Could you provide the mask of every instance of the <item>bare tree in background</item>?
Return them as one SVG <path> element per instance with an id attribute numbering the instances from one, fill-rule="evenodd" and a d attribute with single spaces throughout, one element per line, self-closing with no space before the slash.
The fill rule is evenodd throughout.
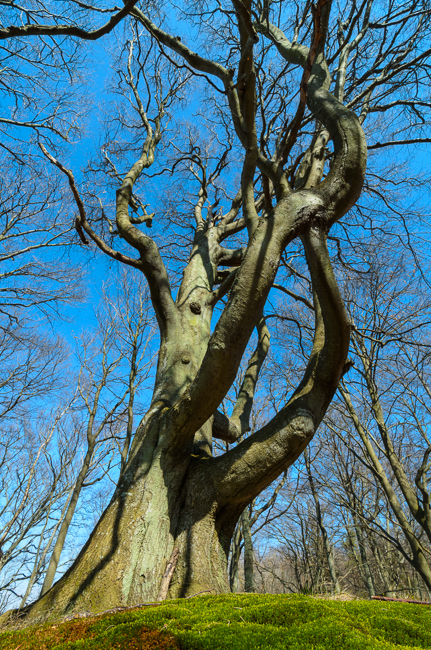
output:
<path id="1" fill-rule="evenodd" d="M 396 265 L 371 256 L 371 270 L 362 280 L 351 288 L 353 333 L 352 342 L 356 372 L 343 379 L 340 386 L 340 392 L 344 403 L 342 407 L 354 428 L 358 454 L 365 459 L 387 501 L 390 520 L 395 522 L 395 537 L 387 532 L 377 517 L 373 518 L 374 527 L 397 548 L 419 573 L 427 588 L 431 591 L 431 516 L 429 487 L 431 446 L 428 431 L 430 408 L 430 380 L 427 369 L 430 352 L 428 338 L 431 305 L 427 291 L 415 277 L 409 277 L 403 270 L 402 259 Z M 360 313 L 355 306 L 362 296 L 368 307 Z"/>
<path id="2" fill-rule="evenodd" d="M 79 448 L 79 434 L 70 425 L 65 429 L 63 421 L 71 407 L 70 403 L 52 413 L 41 414 L 32 422 L 30 417 L 17 417 L 14 423 L 9 422 L 2 431 L 0 476 L 1 484 L 0 515 L 0 543 L 2 550 L 1 565 L 2 575 L 1 590 L 3 608 L 11 597 L 25 603 L 36 580 L 40 578 L 47 554 L 58 529 L 60 516 L 71 490 L 76 455 Z M 24 585 L 24 596 L 20 588 Z"/>
<path id="3" fill-rule="evenodd" d="M 105 506 L 113 487 L 113 482 L 121 473 L 126 462 L 131 440 L 134 419 L 144 408 L 143 395 L 136 396 L 137 390 L 143 390 L 150 379 L 153 365 L 149 349 L 153 331 L 148 298 L 143 287 L 135 283 L 132 291 L 123 275 L 119 276 L 114 291 L 107 287 L 98 308 L 98 327 L 94 330 L 88 326 L 76 340 L 79 365 L 66 380 L 64 376 L 56 377 L 54 371 L 72 361 L 58 342 L 40 359 L 40 343 L 34 354 L 30 348 L 20 364 L 3 365 L 6 377 L 0 388 L 1 405 L 2 457 L 0 476 L 2 488 L 0 499 L 0 542 L 2 550 L 2 591 L 4 604 L 19 597 L 19 607 L 23 607 L 38 585 L 47 591 L 57 569 L 61 574 L 70 562 L 70 550 L 75 543 L 66 541 L 66 535 L 78 536 L 77 544 L 83 544 L 82 533 L 86 526 L 85 503 L 97 489 L 98 484 L 103 485 Z M 72 394 L 69 403 L 50 414 L 43 412 L 45 396 L 50 395 L 52 404 L 63 400 L 65 392 Z M 7 349 L 14 361 L 21 358 L 15 355 L 22 341 L 18 337 L 15 350 Z M 65 558 L 59 561 L 65 549 Z M 74 523 L 75 514 L 80 521 Z"/>
<path id="4" fill-rule="evenodd" d="M 110 33 L 129 13 L 137 1 L 128 0 L 122 9 L 105 1 L 94 6 L 73 0 L 62 2 L 27 1 L 20 3 L 13 1 L 0 2 L 0 60 L 2 68 L 0 130 L 0 153 L 2 168 L 0 187 L 0 315 L 28 322 L 36 309 L 38 313 L 54 319 L 65 305 L 77 299 L 80 268 L 64 257 L 71 243 L 73 228 L 58 181 L 43 172 L 37 142 L 42 141 L 54 147 L 77 139 L 81 132 L 83 115 L 88 111 L 88 104 L 78 92 L 84 81 L 85 56 L 82 46 L 83 41 L 96 40 Z"/>
<path id="5" fill-rule="evenodd" d="M 78 391 L 77 404 L 82 401 L 84 413 L 82 426 L 85 430 L 86 447 L 67 507 L 60 525 L 41 590 L 41 596 L 52 586 L 69 529 L 83 488 L 98 482 L 110 468 L 106 466 L 106 456 L 113 455 L 114 463 L 119 461 L 121 474 L 126 464 L 132 437 L 136 391 L 143 388 L 152 368 L 149 346 L 151 339 L 151 322 L 148 298 L 140 286 L 135 286 L 132 294 L 122 274 L 117 289 L 115 302 L 105 293 L 97 316 L 98 328 L 89 340 L 87 330 L 78 343 L 78 355 L 81 363 L 78 380 Z M 107 444 L 111 440 L 115 446 Z"/>

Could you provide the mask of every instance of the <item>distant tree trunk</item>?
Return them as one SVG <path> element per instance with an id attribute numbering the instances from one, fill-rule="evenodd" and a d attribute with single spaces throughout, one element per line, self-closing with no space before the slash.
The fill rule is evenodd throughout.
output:
<path id="1" fill-rule="evenodd" d="M 349 414 L 360 437 L 369 458 L 374 468 L 375 474 L 386 495 L 391 509 L 399 523 L 405 538 L 411 550 L 411 554 L 405 557 L 418 572 L 429 590 L 431 588 L 431 568 L 421 543 L 409 521 L 404 511 L 393 485 L 379 459 L 370 439 L 369 433 L 360 421 L 349 393 L 344 385 L 340 385 L 340 391 L 348 410 Z M 388 433 L 380 409 L 375 406 L 381 420 L 380 425 L 382 436 L 388 449 L 392 450 L 390 454 L 392 465 L 397 468 L 397 473 L 393 472 L 398 479 L 398 473 L 403 482 L 404 494 L 409 509 L 413 506 L 412 501 L 418 503 L 417 496 L 413 494 L 412 488 L 405 475 L 405 470 L 401 468 L 399 460 L 394 451 L 392 445 L 386 437 Z M 423 528 L 425 532 L 431 534 L 431 526 L 425 525 L 425 520 L 430 520 L 430 512 L 424 513 L 422 508 L 416 508 L 415 512 L 419 519 L 419 523 Z"/>
<path id="2" fill-rule="evenodd" d="M 396 595 L 392 588 L 391 582 L 388 569 L 380 550 L 376 543 L 372 543 L 370 546 L 373 553 L 377 568 L 378 568 L 379 574 L 383 584 L 383 595 L 385 596 L 392 597 Z"/>
<path id="3" fill-rule="evenodd" d="M 329 539 L 326 527 L 324 525 L 320 502 L 314 480 L 311 472 L 311 468 L 307 451 L 305 451 L 304 455 L 308 479 L 316 509 L 316 517 L 318 526 L 322 537 L 332 583 L 331 588 L 331 592 L 340 593 L 340 587 L 337 575 L 333 551 L 333 547 Z"/>
<path id="4" fill-rule="evenodd" d="M 238 522 L 232 541 L 232 546 L 230 563 L 229 570 L 229 578 L 230 588 L 232 593 L 238 592 L 239 584 L 239 565 L 241 553 L 241 546 L 243 540 L 241 526 Z"/>
<path id="5" fill-rule="evenodd" d="M 75 486 L 64 517 L 61 524 L 57 538 L 55 542 L 46 573 L 40 595 L 45 594 L 52 586 L 66 538 L 76 507 L 84 481 L 89 469 L 94 449 L 95 439 L 89 445 L 79 473 L 76 479 Z"/>
<path id="6" fill-rule="evenodd" d="M 367 573 L 363 560 L 362 555 L 358 549 L 359 545 L 357 537 L 355 533 L 355 528 L 349 527 L 347 532 L 348 536 L 349 546 L 363 584 L 367 589 L 370 596 L 374 595 L 374 588 L 369 569 Z M 366 566 L 368 567 L 368 563 Z"/>
<path id="7" fill-rule="evenodd" d="M 241 521 L 244 540 L 244 588 L 245 592 L 255 592 L 254 577 L 254 553 L 250 522 L 250 516 L 248 508 L 245 508 L 241 516 Z"/>
<path id="8" fill-rule="evenodd" d="M 360 557 L 365 579 L 365 583 L 367 587 L 370 597 L 374 596 L 376 595 L 373 577 L 370 568 L 367 556 L 364 537 L 361 525 L 357 517 L 353 514 L 354 522 L 354 529 L 358 545 Z"/>

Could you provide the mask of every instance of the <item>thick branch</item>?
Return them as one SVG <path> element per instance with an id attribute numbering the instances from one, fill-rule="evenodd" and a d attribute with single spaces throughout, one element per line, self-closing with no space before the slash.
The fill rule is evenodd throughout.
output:
<path id="1" fill-rule="evenodd" d="M 366 144 L 364 135 L 357 116 L 342 105 L 328 90 L 330 79 L 328 70 L 323 54 L 319 53 L 313 66 L 307 90 L 307 103 L 315 118 L 327 128 L 334 143 L 334 162 L 327 176 L 312 192 L 321 198 L 328 214 L 328 219 L 330 224 L 342 217 L 356 201 L 362 189 L 365 174 L 366 160 Z M 280 29 L 271 24 L 261 24 L 258 28 L 272 40 L 285 60 L 291 63 L 306 67 L 308 55 L 308 48 L 296 43 L 292 44 Z"/>
<path id="2" fill-rule="evenodd" d="M 54 36 L 72 36 L 87 40 L 96 40 L 112 31 L 119 22 L 132 11 L 138 0 L 128 0 L 124 2 L 124 7 L 120 10 L 104 25 L 96 30 L 90 31 L 74 26 L 64 25 L 36 25 L 12 26 L 0 29 L 0 39 L 5 39 L 14 37 L 31 36 L 41 36 L 45 35 Z"/>
<path id="3" fill-rule="evenodd" d="M 231 206 L 231 208 L 227 214 L 223 216 L 219 224 L 219 228 L 223 227 L 232 222 L 237 216 L 242 203 L 242 194 L 241 190 L 239 190 L 233 200 Z"/>
<path id="4" fill-rule="evenodd" d="M 240 436 L 240 431 L 235 423 L 231 421 L 231 419 L 219 411 L 218 410 L 214 412 L 212 434 L 213 438 L 221 440 L 229 443 L 233 443 L 237 441 Z"/>
<path id="5" fill-rule="evenodd" d="M 240 266 L 244 257 L 245 253 L 245 248 L 233 249 L 227 249 L 220 246 L 217 261 L 218 266 Z"/>
<path id="6" fill-rule="evenodd" d="M 215 412 L 213 423 L 213 437 L 219 439 L 232 443 L 236 441 L 243 435 L 250 430 L 250 426 L 249 422 L 254 399 L 255 390 L 259 374 L 268 352 L 270 343 L 270 334 L 266 324 L 265 317 L 262 315 L 257 324 L 258 338 L 258 343 L 249 361 L 238 395 L 231 418 L 229 418 L 218 411 Z"/>
<path id="7" fill-rule="evenodd" d="M 232 80 L 228 70 L 218 63 L 202 57 L 188 48 L 180 39 L 169 34 L 158 27 L 139 9 L 136 6 L 131 13 L 136 17 L 147 30 L 151 34 L 155 37 L 157 41 L 166 46 L 181 56 L 190 66 L 199 71 L 209 74 L 218 78 L 222 81 L 226 88 L 231 84 Z"/>
<path id="8" fill-rule="evenodd" d="M 207 302 L 210 305 L 214 305 L 222 298 L 228 293 L 232 286 L 238 271 L 236 267 L 234 270 L 230 272 L 224 280 L 223 280 L 218 288 L 212 292 Z"/>
<path id="9" fill-rule="evenodd" d="M 263 313 L 257 324 L 258 342 L 256 347 L 249 361 L 233 411 L 231 419 L 239 429 L 241 435 L 250 430 L 250 417 L 254 399 L 255 391 L 260 371 L 266 358 L 270 344 L 270 335 Z"/>
<path id="10" fill-rule="evenodd" d="M 214 469 L 214 478 L 218 491 L 229 503 L 231 494 L 235 494 L 236 502 L 249 502 L 296 460 L 314 434 L 338 385 L 348 353 L 350 325 L 332 269 L 326 243 L 326 236 L 322 227 L 313 226 L 303 238 L 305 251 L 313 285 L 315 317 L 315 334 L 313 347 L 303 380 L 286 405 L 268 424 L 221 457 Z"/>

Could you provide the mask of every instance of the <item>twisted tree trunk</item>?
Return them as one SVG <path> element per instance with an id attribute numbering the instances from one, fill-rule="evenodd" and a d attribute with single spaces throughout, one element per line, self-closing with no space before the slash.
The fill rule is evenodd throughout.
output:
<path id="1" fill-rule="evenodd" d="M 31 617 L 45 617 L 48 612 L 93 611 L 155 599 L 160 591 L 164 570 L 175 547 L 180 552 L 167 597 L 178 597 L 205 590 L 220 593 L 228 591 L 227 558 L 236 523 L 247 505 L 297 459 L 313 436 L 333 396 L 343 372 L 349 344 L 350 326 L 330 262 L 325 233 L 356 201 L 363 185 L 366 157 L 365 141 L 358 119 L 328 92 L 328 74 L 322 52 L 330 4 L 321 0 L 311 49 L 290 43 L 278 29 L 265 23 L 261 31 L 274 41 L 282 56 L 304 68 L 298 117 L 303 115 L 306 100 L 316 119 L 326 127 L 334 145 L 334 161 L 324 180 L 312 187 L 292 191 L 284 171 L 284 153 L 277 164 L 264 157 L 257 144 L 256 120 L 256 76 L 251 48 L 258 37 L 251 20 L 250 2 L 234 2 L 243 54 L 238 70 L 239 84 L 234 83 L 231 71 L 192 52 L 179 40 L 160 29 L 136 8 L 134 14 L 144 27 L 164 45 L 183 57 L 189 66 L 219 79 L 224 85 L 233 125 L 244 150 L 240 192 L 226 215 L 214 219 L 210 209 L 205 220 L 201 212 L 207 197 L 204 180 L 195 209 L 196 229 L 191 253 L 175 302 L 172 296 L 167 271 L 155 242 L 137 228 L 129 213 L 133 186 L 140 173 L 153 162 L 155 147 L 161 136 L 160 123 L 163 107 L 153 129 L 143 112 L 141 116 L 147 135 L 142 154 L 127 174 L 117 194 L 117 226 L 122 238 L 140 254 L 136 260 L 112 249 L 96 235 L 89 224 L 71 173 L 51 157 L 52 161 L 67 175 L 79 209 L 79 227 L 108 255 L 145 273 L 160 328 L 160 351 L 152 404 L 137 431 L 114 497 L 70 570 L 31 608 Z M 256 382 L 269 342 L 261 316 L 286 245 L 300 236 L 312 283 L 315 318 L 314 342 L 301 382 L 280 410 L 265 426 L 238 442 L 247 428 Z M 254 327 L 258 327 L 258 346 L 252 357 L 231 419 L 216 411 L 233 382 Z M 276 206 L 259 214 L 255 198 L 255 177 L 257 168 L 270 176 L 276 199 Z M 248 243 L 245 249 L 230 250 L 223 246 L 224 239 L 246 228 Z M 212 456 L 212 437 L 238 443 L 219 457 Z M 212 334 L 211 327 L 214 305 L 225 295 L 228 300 Z M 130 75 L 130 85 L 137 99 L 136 88 Z M 220 274 L 219 266 L 230 267 Z"/>

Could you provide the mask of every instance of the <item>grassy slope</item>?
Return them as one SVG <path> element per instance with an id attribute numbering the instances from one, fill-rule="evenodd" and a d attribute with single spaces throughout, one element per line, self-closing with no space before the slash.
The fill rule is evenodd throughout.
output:
<path id="1" fill-rule="evenodd" d="M 51 623 L 14 632 L 0 633 L 0 650 L 102 650 L 106 649 L 149 650 L 173 649 L 190 650 L 373 650 L 403 650 L 421 648 L 431 649 L 431 607 L 408 604 L 368 601 L 330 601 L 295 595 L 230 595 L 226 596 L 201 596 L 193 599 L 168 601 L 159 606 L 140 609 L 88 619 L 80 619 L 60 624 Z"/>

